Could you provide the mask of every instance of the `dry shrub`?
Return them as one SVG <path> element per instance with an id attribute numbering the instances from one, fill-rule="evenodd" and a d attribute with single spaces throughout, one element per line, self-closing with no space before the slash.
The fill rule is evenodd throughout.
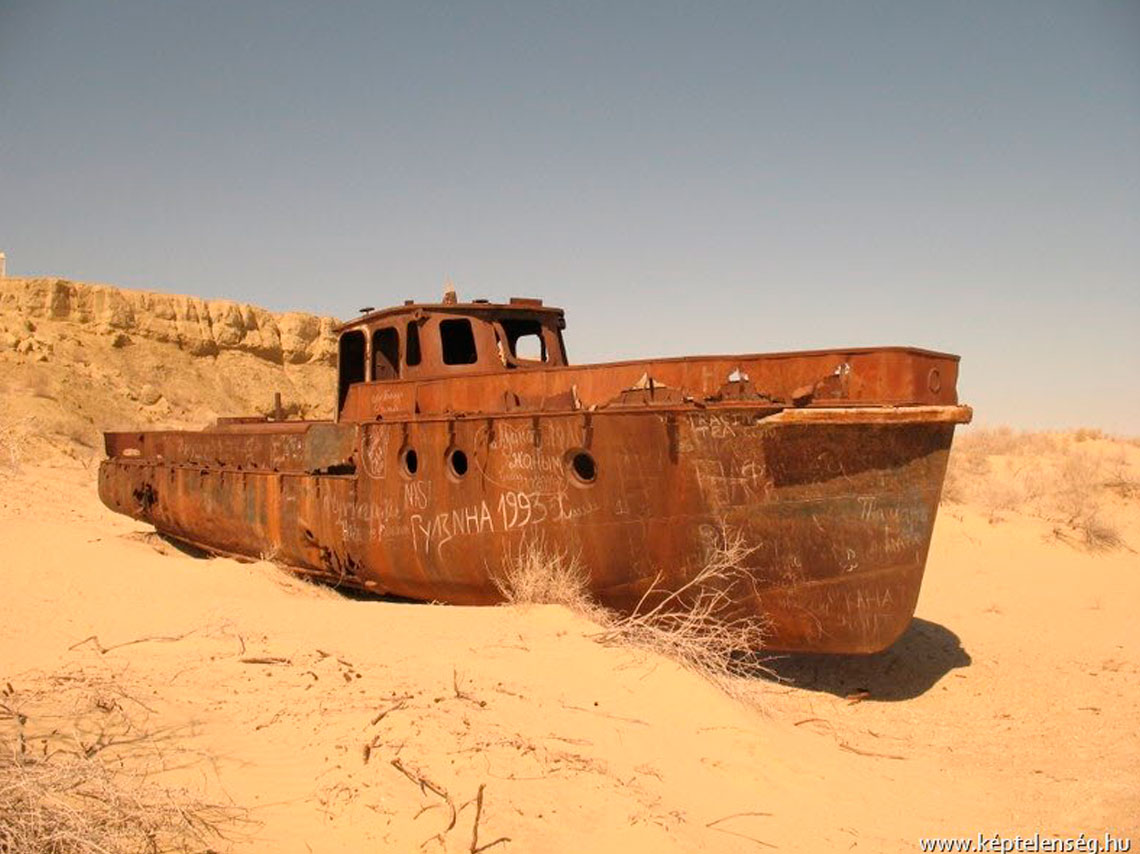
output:
<path id="1" fill-rule="evenodd" d="M 1098 550 L 1115 548 L 1123 543 L 1118 527 L 1105 518 L 1101 498 L 1106 482 L 1104 460 L 1080 451 L 1069 454 L 1058 469 L 1054 495 L 1064 522 L 1082 535 L 1086 546 Z"/>
<path id="2" fill-rule="evenodd" d="M 591 598 L 588 588 L 589 576 L 577 557 L 547 548 L 541 539 L 526 542 L 494 581 L 509 604 L 561 604 L 601 625 L 595 640 L 607 646 L 632 646 L 666 656 L 737 697 L 743 697 L 752 683 L 740 678 L 757 673 L 756 655 L 762 649 L 769 625 L 767 618 L 751 614 L 751 604 L 743 601 L 757 595 L 752 575 L 742 566 L 753 549 L 746 548 L 743 536 L 722 527 L 701 568 L 674 590 L 663 586 L 660 573 L 631 613 L 623 615 L 604 608 Z"/>
<path id="3" fill-rule="evenodd" d="M 13 470 L 19 470 L 21 462 L 25 456 L 31 430 L 31 419 L 27 417 L 22 419 L 14 419 L 10 418 L 0 419 L 0 469 L 5 468 Z"/>
<path id="4" fill-rule="evenodd" d="M 55 401 L 57 399 L 54 392 L 54 388 L 51 375 L 46 370 L 32 370 L 26 376 L 25 383 L 27 391 L 32 397 Z"/>
<path id="5" fill-rule="evenodd" d="M 978 455 L 986 456 L 1012 453 L 1018 443 L 1018 434 L 1006 425 L 994 428 L 977 428 L 957 437 L 956 442 L 957 447 L 971 452 Z"/>
<path id="6" fill-rule="evenodd" d="M 1120 497 L 1127 500 L 1135 497 L 1140 491 L 1140 477 L 1130 466 L 1123 442 L 1116 453 L 1106 459 L 1106 473 L 1103 485 L 1109 490 Z"/>
<path id="7" fill-rule="evenodd" d="M 128 714 L 127 707 L 147 708 L 110 684 L 100 685 L 78 676 L 53 679 L 50 688 L 25 694 L 7 684 L 0 693 L 0 854 L 111 854 L 206 851 L 231 838 L 228 834 L 249 820 L 237 808 L 203 802 L 184 791 L 144 781 L 146 770 L 169 760 L 162 735 L 149 732 Z M 77 692 L 87 696 L 66 714 L 50 711 L 76 699 Z"/>
<path id="8" fill-rule="evenodd" d="M 1097 492 L 1101 482 L 1103 474 L 1101 461 L 1083 452 L 1077 451 L 1066 456 L 1058 469 L 1055 484 L 1055 499 L 1060 510 L 1066 517 L 1070 524 L 1087 515 L 1095 513 L 1098 508 Z"/>
<path id="9" fill-rule="evenodd" d="M 523 540 L 518 551 L 507 564 L 500 575 L 493 576 L 493 581 L 507 603 L 515 605 L 538 604 L 558 604 L 596 620 L 600 618 L 601 607 L 591 599 L 588 589 L 589 577 L 578 556 L 548 547 L 542 538 Z"/>
<path id="10" fill-rule="evenodd" d="M 991 431 L 982 431 L 970 434 L 954 444 L 949 457 L 941 498 L 943 503 L 972 504 L 983 510 L 992 524 L 1001 521 L 1005 514 L 1024 509 L 1039 489 L 1036 471 L 1036 458 L 1023 453 L 1028 446 L 1036 443 L 1003 427 Z"/>
<path id="11" fill-rule="evenodd" d="M 771 623 L 765 616 L 757 616 L 744 601 L 757 595 L 753 576 L 744 567 L 745 560 L 754 550 L 746 546 L 742 535 L 722 527 L 701 569 L 673 591 L 662 587 L 660 574 L 631 614 L 614 618 L 597 639 L 603 644 L 636 646 L 668 657 L 709 680 L 734 696 L 741 696 L 749 685 L 740 678 L 757 672 L 756 657 L 763 646 Z"/>
<path id="12" fill-rule="evenodd" d="M 1119 529 L 1114 523 L 1104 518 L 1099 509 L 1095 509 L 1083 517 L 1073 526 L 1083 535 L 1084 543 L 1089 549 L 1096 551 L 1118 548 L 1124 544 L 1123 538 Z"/>
<path id="13" fill-rule="evenodd" d="M 962 447 L 960 440 L 953 445 L 949 458 L 940 498 L 943 502 L 959 504 L 968 503 L 973 496 L 974 486 L 989 476 L 990 464 L 987 456 Z"/>
<path id="14" fill-rule="evenodd" d="M 1022 508 L 1025 503 L 1025 494 L 1022 485 L 1016 482 L 1007 482 L 996 480 L 986 480 L 976 492 L 976 501 L 986 513 L 988 519 L 991 525 L 1001 521 L 1004 514 L 1014 512 Z"/>
<path id="15" fill-rule="evenodd" d="M 87 450 L 96 450 L 98 432 L 93 426 L 80 423 L 64 423 L 59 430 L 59 435 L 70 444 L 77 445 Z"/>
<path id="16" fill-rule="evenodd" d="M 161 787 L 128 781 L 106 764 L 77 755 L 59 756 L 43 761 L 18 756 L 10 751 L 0 754 L 0 852 L 15 854 L 97 854 L 211 850 L 208 839 L 216 837 L 215 826 L 227 818 L 224 809 L 198 803 Z"/>
<path id="17" fill-rule="evenodd" d="M 1048 454 L 1060 451 L 1067 444 L 1063 436 L 1049 433 L 1021 431 L 1017 431 L 1007 426 L 1000 426 L 995 428 L 977 428 L 965 431 L 955 437 L 953 447 L 955 452 L 960 452 L 968 456 L 979 457 L 1005 456 L 1013 457 Z"/>

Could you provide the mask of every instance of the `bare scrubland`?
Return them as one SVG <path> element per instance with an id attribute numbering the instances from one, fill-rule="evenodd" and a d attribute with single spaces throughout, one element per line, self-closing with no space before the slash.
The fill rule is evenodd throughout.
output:
<path id="1" fill-rule="evenodd" d="M 1140 441 L 1114 438 L 1089 428 L 1064 433 L 1022 432 L 1001 428 L 967 430 L 955 440 L 943 492 L 943 503 L 976 507 L 984 511 L 993 524 L 1018 514 L 1051 523 L 1053 534 L 1062 541 L 1079 543 L 1091 549 L 1110 549 L 1124 546 L 1125 517 L 1135 513 L 1133 501 L 1140 493 Z"/>
<path id="2" fill-rule="evenodd" d="M 141 525 L 102 509 L 92 485 L 100 431 L 140 425 L 200 426 L 218 415 L 266 411 L 277 388 L 298 413 L 321 414 L 333 399 L 330 320 L 275 317 L 257 309 L 46 280 L 4 280 L 0 290 L 0 852 L 241 851 L 581 851 L 915 850 L 920 835 L 1137 833 L 1140 635 L 1133 611 L 1140 592 L 1139 444 L 1088 430 L 1050 434 L 968 429 L 956 440 L 916 621 L 891 651 L 863 658 L 808 656 L 743 659 L 731 653 L 754 645 L 764 626 L 717 622 L 718 591 L 730 589 L 742 548 L 728 530 L 704 577 L 682 591 L 662 590 L 630 617 L 605 614 L 584 595 L 584 568 L 534 542 L 496 572 L 509 606 L 468 609 L 350 598 L 291 577 L 268 562 L 246 564 L 185 554 Z M 678 615 L 655 606 L 672 595 L 690 605 Z"/>

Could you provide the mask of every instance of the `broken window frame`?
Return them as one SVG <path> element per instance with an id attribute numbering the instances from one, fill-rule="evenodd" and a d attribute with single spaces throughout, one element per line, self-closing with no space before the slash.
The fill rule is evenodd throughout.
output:
<path id="1" fill-rule="evenodd" d="M 422 321 L 417 318 L 412 318 L 405 324 L 405 342 L 404 365 L 411 368 L 418 367 L 423 362 L 420 329 Z"/>
<path id="2" fill-rule="evenodd" d="M 370 381 L 380 381 L 398 379 L 401 375 L 401 344 L 399 328 L 393 324 L 374 327 L 371 332 L 371 349 L 369 361 L 371 369 Z M 395 357 L 394 361 L 379 340 L 381 335 L 386 333 L 390 334 L 395 344 L 394 353 Z M 383 358 L 390 368 L 392 373 L 388 376 L 379 376 L 377 370 L 378 358 Z"/>
<path id="3" fill-rule="evenodd" d="M 451 368 L 460 368 L 479 364 L 480 356 L 475 327 L 470 317 L 449 317 L 440 319 L 436 325 L 438 333 L 440 361 L 443 366 Z M 465 332 L 448 332 L 452 329 L 465 329 Z M 458 341 L 456 336 L 465 336 L 465 341 Z M 454 359 L 448 357 L 462 354 L 462 358 Z"/>
<path id="4" fill-rule="evenodd" d="M 337 412 L 343 411 L 351 386 L 368 381 L 369 355 L 368 349 L 369 339 L 364 330 L 354 329 L 342 333 L 338 341 L 337 370 L 338 403 Z M 349 359 L 357 360 L 357 353 L 348 352 L 354 341 L 359 341 L 359 376 L 355 370 L 350 373 L 347 369 Z"/>
<path id="5" fill-rule="evenodd" d="M 551 346 L 552 341 L 548 337 L 552 332 L 557 333 L 556 343 L 561 347 L 561 334 L 559 330 L 554 330 L 542 321 L 528 318 L 526 322 L 534 322 L 538 328 L 538 334 L 545 357 L 542 361 L 523 358 L 516 355 L 510 343 L 510 338 L 503 324 L 503 319 L 496 319 L 492 323 L 499 346 L 502 358 L 507 367 L 547 367 L 565 364 L 564 350 L 561 350 L 562 360 L 553 359 L 554 352 Z M 516 339 L 516 345 L 518 339 L 524 336 L 518 335 Z M 520 318 L 511 322 L 521 322 Z"/>

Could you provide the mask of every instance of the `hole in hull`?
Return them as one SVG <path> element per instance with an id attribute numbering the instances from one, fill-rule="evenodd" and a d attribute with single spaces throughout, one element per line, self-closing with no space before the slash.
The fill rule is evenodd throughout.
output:
<path id="1" fill-rule="evenodd" d="M 402 466 L 405 474 L 409 476 L 414 476 L 418 471 L 418 454 L 414 449 L 408 448 L 402 453 Z"/>
<path id="2" fill-rule="evenodd" d="M 451 473 L 457 478 L 461 478 L 468 472 L 468 458 L 464 451 L 456 449 L 451 452 L 449 456 L 449 465 Z"/>
<path id="3" fill-rule="evenodd" d="M 572 450 L 568 454 L 569 469 L 572 475 L 579 483 L 587 485 L 595 482 L 597 475 L 597 467 L 595 459 L 587 450 Z"/>

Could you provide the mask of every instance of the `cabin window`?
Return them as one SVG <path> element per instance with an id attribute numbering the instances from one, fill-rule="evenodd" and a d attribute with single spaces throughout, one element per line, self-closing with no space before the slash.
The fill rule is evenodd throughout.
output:
<path id="1" fill-rule="evenodd" d="M 470 320 L 464 319 L 451 319 L 441 321 L 439 325 L 442 348 L 443 362 L 448 365 L 455 365 L 472 364 L 477 362 L 477 354 L 473 330 Z"/>
<path id="2" fill-rule="evenodd" d="M 400 346 L 398 330 L 393 327 L 385 327 L 374 330 L 372 341 L 372 380 L 388 380 L 397 378 L 399 371 L 399 352 Z"/>
<path id="3" fill-rule="evenodd" d="M 344 407 L 350 385 L 365 381 L 366 363 L 366 339 L 363 331 L 356 330 L 342 334 L 339 341 L 338 374 L 338 411 Z"/>
<path id="4" fill-rule="evenodd" d="M 547 362 L 547 352 L 541 324 L 535 320 L 509 320 L 504 320 L 501 324 L 506 336 L 511 355 L 518 360 L 543 362 Z"/>
<path id="5" fill-rule="evenodd" d="M 419 330 L 419 324 L 415 321 L 411 321 L 406 326 L 406 346 L 405 357 L 407 366 L 415 366 L 420 364 L 421 360 L 421 354 Z"/>

